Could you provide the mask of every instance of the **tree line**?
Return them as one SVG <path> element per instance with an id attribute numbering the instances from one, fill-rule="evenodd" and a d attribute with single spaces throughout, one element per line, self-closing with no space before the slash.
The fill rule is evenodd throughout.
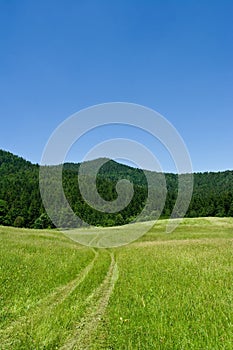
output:
<path id="1" fill-rule="evenodd" d="M 149 190 L 155 200 L 147 206 L 148 186 L 146 176 L 142 170 L 134 168 L 109 160 L 100 168 L 96 180 L 96 186 L 99 194 L 105 201 L 112 202 L 118 198 L 116 187 L 118 180 L 128 179 L 133 185 L 133 196 L 129 204 L 119 212 L 113 213 L 96 210 L 86 203 L 82 197 L 78 184 L 78 173 L 80 164 L 66 163 L 63 167 L 62 177 L 64 192 L 69 203 L 74 212 L 85 222 L 92 225 L 109 226 L 126 224 L 134 220 L 142 212 L 139 220 L 150 220 L 158 216 L 161 211 L 161 218 L 168 218 L 171 214 L 177 197 L 178 185 L 178 174 L 165 174 L 166 184 L 166 190 L 163 185 L 162 174 L 150 172 L 145 173 L 153 178 L 153 189 Z M 0 150 L 0 225 L 34 228 L 50 228 L 54 227 L 45 210 L 42 203 L 39 186 L 39 165 L 30 162 L 9 152 Z M 194 173 L 194 189 L 192 198 L 186 217 L 227 216 L 233 216 L 233 171 L 226 171 L 222 172 Z M 63 227 L 73 227 L 77 225 L 69 211 L 64 208 L 58 212 L 58 226 Z M 99 160 L 91 161 L 88 173 L 84 175 L 84 182 L 91 195 L 95 167 Z M 54 193 L 54 211 L 59 202 L 59 193 Z M 50 181 L 56 181 L 54 177 L 50 177 Z M 162 205 L 165 197 L 165 206 Z"/>

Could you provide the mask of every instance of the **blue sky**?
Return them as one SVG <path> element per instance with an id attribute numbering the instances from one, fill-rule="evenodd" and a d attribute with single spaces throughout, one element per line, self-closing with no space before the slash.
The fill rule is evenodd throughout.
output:
<path id="1" fill-rule="evenodd" d="M 195 171 L 213 171 L 233 169 L 233 136 L 233 4 L 231 0 L 215 1 L 159 0 L 149 1 L 126 0 L 112 1 L 60 1 L 32 1 L 0 0 L 0 115 L 1 119 L 0 138 L 0 148 L 8 150 L 34 162 L 40 162 L 42 151 L 51 133 L 64 119 L 81 109 L 104 102 L 119 101 L 137 103 L 154 109 L 167 118 L 176 128 L 182 136 L 189 150 Z M 102 140 L 119 131 L 106 128 L 99 136 L 98 131 L 89 138 L 85 138 L 67 160 L 80 161 L 90 145 L 90 140 Z M 173 170 L 167 155 L 156 145 L 153 150 L 157 155 L 165 171 Z M 151 141 L 144 135 L 135 132 L 135 139 L 149 145 Z M 129 130 L 125 129 L 119 136 L 132 136 Z"/>

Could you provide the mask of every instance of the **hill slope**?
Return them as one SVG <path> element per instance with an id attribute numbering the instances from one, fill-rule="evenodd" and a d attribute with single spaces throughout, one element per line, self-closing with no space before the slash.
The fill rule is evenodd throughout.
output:
<path id="1" fill-rule="evenodd" d="M 39 185 L 39 166 L 31 163 L 9 152 L 0 150 L 0 224 L 5 225 L 24 227 L 46 228 L 52 226 L 52 224 L 45 213 L 40 196 Z M 80 164 L 70 163 L 65 163 L 63 169 L 63 181 L 64 191 L 70 204 L 73 209 L 82 219 L 91 224 L 109 226 L 127 223 L 137 216 L 144 207 L 147 196 L 147 182 L 143 171 L 139 169 L 134 168 L 109 160 L 106 164 L 101 167 L 97 177 L 97 185 L 98 191 L 103 198 L 108 201 L 112 201 L 117 198 L 116 183 L 121 179 L 129 179 L 134 185 L 134 195 L 130 204 L 124 209 L 118 213 L 114 214 L 102 213 L 93 209 L 87 204 L 83 200 L 78 187 L 77 177 Z M 215 173 L 198 173 L 194 174 L 194 190 L 192 200 L 187 215 L 188 217 L 209 216 L 233 216 L 233 171 L 227 171 Z M 167 193 L 165 206 L 162 212 L 162 217 L 168 217 L 171 213 L 176 199 L 177 189 L 177 180 L 178 176 L 174 174 L 165 174 L 167 186 Z M 160 178 L 160 174 L 147 171 L 153 179 L 157 198 L 157 205 L 158 207 L 164 192 Z M 155 213 L 155 208 L 148 208 L 143 219 L 150 219 L 154 217 Z M 72 221 L 67 220 L 65 212 L 63 218 L 61 214 L 61 227 L 64 220 L 69 227 L 73 225 Z M 94 167 L 101 159 L 89 162 L 90 167 L 94 172 Z M 91 169 L 86 176 L 87 184 L 93 174 Z"/>

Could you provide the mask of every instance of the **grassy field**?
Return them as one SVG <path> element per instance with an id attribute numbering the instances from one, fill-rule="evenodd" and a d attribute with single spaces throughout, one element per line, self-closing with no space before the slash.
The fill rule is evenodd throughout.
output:
<path id="1" fill-rule="evenodd" d="M 232 349 L 233 335 L 233 218 L 200 218 L 198 219 L 187 219 L 171 234 L 165 234 L 166 220 L 159 221 L 145 236 L 129 245 L 112 249 L 94 249 L 79 245 L 55 231 L 30 230 L 0 227 L 0 349 L 110 349 L 124 349 L 207 350 Z"/>

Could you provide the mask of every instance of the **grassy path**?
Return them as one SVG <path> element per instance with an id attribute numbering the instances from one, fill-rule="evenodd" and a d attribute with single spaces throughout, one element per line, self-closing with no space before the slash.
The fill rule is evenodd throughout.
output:
<path id="1" fill-rule="evenodd" d="M 113 254 L 105 250 L 93 250 L 95 255 L 92 261 L 73 279 L 66 284 L 57 288 L 27 311 L 25 315 L 19 317 L 4 328 L 0 329 L 0 350 L 31 348 L 32 349 L 89 349 L 92 343 L 98 326 L 103 316 L 118 277 L 118 268 Z M 63 325 L 63 333 L 56 332 L 57 327 Z M 93 276 L 97 276 L 97 281 L 93 284 Z M 44 340 L 47 335 L 48 339 Z"/>
<path id="2" fill-rule="evenodd" d="M 94 266 L 95 262 L 99 255 L 97 251 L 93 249 L 95 255 L 92 261 L 78 274 L 76 278 L 72 280 L 67 284 L 57 288 L 45 298 L 40 300 L 35 306 L 34 309 L 30 309 L 24 316 L 20 317 L 5 328 L 0 330 L 0 337 L 1 341 L 0 345 L 0 349 L 4 349 L 11 348 L 12 338 L 14 338 L 15 334 L 21 333 L 27 326 L 29 322 L 32 324 L 38 323 L 44 316 L 42 315 L 47 315 L 52 314 L 53 310 L 67 298 L 85 279 Z"/>
<path id="3" fill-rule="evenodd" d="M 104 280 L 100 286 L 94 290 L 94 292 L 87 298 L 86 302 L 88 306 L 84 316 L 78 324 L 74 334 L 59 350 L 66 350 L 77 349 L 82 350 L 91 348 L 92 341 L 96 331 L 99 323 L 104 313 L 109 301 L 110 296 L 114 288 L 115 283 L 118 277 L 118 268 L 112 252 L 111 255 L 111 263 L 108 271 Z"/>

